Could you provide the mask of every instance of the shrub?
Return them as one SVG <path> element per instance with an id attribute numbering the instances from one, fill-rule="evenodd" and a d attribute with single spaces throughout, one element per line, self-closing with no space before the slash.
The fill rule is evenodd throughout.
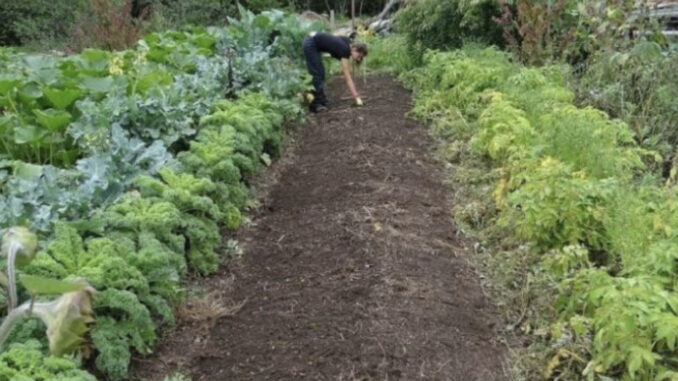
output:
<path id="1" fill-rule="evenodd" d="M 235 2 L 219 0 L 189 0 L 175 1 L 161 0 L 157 2 L 154 13 L 158 14 L 163 18 L 165 23 L 169 25 L 180 25 L 184 24 L 195 25 L 201 25 L 224 26 L 228 21 L 228 17 L 237 15 L 237 7 Z"/>
<path id="2" fill-rule="evenodd" d="M 367 69 L 395 74 L 404 69 L 413 67 L 412 59 L 408 52 L 407 41 L 401 36 L 395 36 L 390 38 L 369 38 L 366 42 L 369 47 L 369 54 L 366 60 Z"/>
<path id="3" fill-rule="evenodd" d="M 633 170 L 642 168 L 642 162 L 639 154 L 644 152 L 629 147 L 633 147 L 633 136 L 627 125 L 617 120 L 610 120 L 608 116 L 601 111 L 590 108 L 581 109 L 570 105 L 557 108 L 551 113 L 542 116 L 539 126 L 543 149 L 542 154 L 553 156 L 573 166 L 574 170 L 581 171 L 594 178 L 602 178 L 615 177 L 628 179 L 632 176 Z"/>
<path id="4" fill-rule="evenodd" d="M 69 42 L 70 48 L 74 50 L 80 50 L 93 47 L 111 50 L 120 50 L 132 47 L 141 37 L 143 30 L 139 19 L 132 17 L 133 9 L 133 0 L 88 0 L 90 12 L 77 20 Z"/>
<path id="5" fill-rule="evenodd" d="M 604 228 L 605 212 L 614 191 L 615 180 L 597 180 L 587 177 L 584 173 L 574 171 L 572 167 L 552 157 L 547 157 L 542 160 L 524 176 L 525 181 L 519 188 L 507 196 L 508 214 L 519 236 L 543 249 L 559 248 L 569 244 L 583 244 L 594 249 L 603 249 L 607 244 Z"/>
<path id="6" fill-rule="evenodd" d="M 492 17 L 498 14 L 499 9 L 494 0 L 483 0 L 470 2 L 462 0 L 415 0 L 397 14 L 396 23 L 397 29 L 403 33 L 406 37 L 409 50 L 415 60 L 419 61 L 426 49 L 434 49 L 457 48 L 466 42 L 474 41 L 489 44 L 502 45 L 501 29 L 492 21 Z"/>
<path id="7" fill-rule="evenodd" d="M 512 6 L 502 1 L 503 14 L 499 17 L 495 17 L 494 21 L 503 28 L 503 36 L 509 48 L 524 62 L 531 64 L 540 64 L 553 58 L 560 58 L 574 40 L 576 20 L 570 13 L 578 2 L 569 0 L 516 0 Z"/>
<path id="8" fill-rule="evenodd" d="M 678 69 L 678 52 L 675 48 L 664 50 L 657 43 L 640 41 L 632 49 L 618 51 L 612 50 L 602 51 L 596 54 L 590 65 L 586 66 L 579 76 L 574 78 L 573 85 L 579 102 L 591 105 L 627 122 L 634 132 L 638 143 L 645 147 L 659 151 L 667 163 L 673 161 L 675 154 L 675 148 L 678 143 L 678 85 L 673 79 Z"/>
<path id="9" fill-rule="evenodd" d="M 500 268 L 494 269 L 502 279 L 499 292 L 504 296 L 513 289 L 520 301 L 518 323 L 514 323 L 534 344 L 519 363 L 529 362 L 530 369 L 523 379 L 564 379 L 672 380 L 678 376 L 678 368 L 673 360 L 678 352 L 678 303 L 675 274 L 678 269 L 678 206 L 675 189 L 663 186 L 661 178 L 642 164 L 653 153 L 638 147 L 629 125 L 595 109 L 574 107 L 572 93 L 566 87 L 563 67 L 523 68 L 503 58 L 493 49 L 466 48 L 452 53 L 428 53 L 425 66 L 406 76 L 416 93 L 416 115 L 433 121 L 433 130 L 453 154 L 454 179 L 467 185 L 456 190 L 469 196 L 455 210 L 462 226 L 476 231 Z M 486 208 L 492 187 L 498 212 Z M 457 159 L 459 150 L 470 143 L 473 149 Z"/>
<path id="10" fill-rule="evenodd" d="M 20 45 L 35 44 L 51 48 L 55 42 L 62 41 L 70 35 L 78 20 L 88 12 L 88 0 L 55 1 L 45 0 L 25 0 L 21 1 L 0 1 L 0 45 Z"/>

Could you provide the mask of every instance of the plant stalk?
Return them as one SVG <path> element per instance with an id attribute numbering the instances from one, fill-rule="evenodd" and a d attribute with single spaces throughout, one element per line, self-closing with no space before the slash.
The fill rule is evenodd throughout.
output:
<path id="1" fill-rule="evenodd" d="M 9 335 L 13 327 L 19 322 L 31 314 L 30 309 L 30 304 L 31 303 L 27 302 L 16 308 L 11 310 L 5 318 L 0 326 L 0 350 L 3 350 L 4 343 Z"/>
<path id="2" fill-rule="evenodd" d="M 16 258 L 19 252 L 23 249 L 23 245 L 15 239 L 10 242 L 8 253 L 8 262 L 7 266 L 8 288 L 7 286 L 9 303 L 8 308 L 8 317 L 12 312 L 12 310 L 16 308 L 18 301 L 17 302 L 16 279 Z"/>
<path id="3" fill-rule="evenodd" d="M 0 352 L 4 351 L 4 344 L 14 326 L 22 320 L 33 315 L 39 318 L 47 325 L 48 320 L 50 313 L 54 308 L 58 302 L 58 300 L 49 302 L 35 303 L 34 298 L 31 298 L 31 300 L 24 303 L 16 308 L 11 310 L 0 326 Z"/>

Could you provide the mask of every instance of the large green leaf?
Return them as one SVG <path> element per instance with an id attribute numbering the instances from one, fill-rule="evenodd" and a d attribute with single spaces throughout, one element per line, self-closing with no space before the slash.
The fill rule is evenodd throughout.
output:
<path id="1" fill-rule="evenodd" d="M 643 62 L 648 61 L 657 60 L 661 58 L 662 52 L 662 48 L 659 44 L 652 42 L 642 42 L 635 45 L 631 51 L 631 55 Z"/>
<path id="2" fill-rule="evenodd" d="M 95 290 L 86 284 L 79 284 L 83 287 L 75 292 L 70 292 L 66 293 L 56 300 L 56 309 L 51 311 L 50 317 L 43 320 L 47 326 L 47 332 L 49 343 L 50 352 L 56 355 L 70 354 L 76 351 L 84 341 L 84 337 L 88 330 L 88 325 L 94 322 L 92 304 Z"/>
<path id="3" fill-rule="evenodd" d="M 14 76 L 6 75 L 0 75 L 0 94 L 6 94 L 19 85 L 22 81 L 22 79 L 18 77 Z"/>
<path id="4" fill-rule="evenodd" d="M 14 130 L 14 142 L 18 144 L 32 144 L 40 142 L 46 133 L 46 131 L 33 124 L 27 124 L 18 126 Z"/>
<path id="5" fill-rule="evenodd" d="M 13 175 L 19 178 L 26 180 L 30 180 L 38 177 L 43 174 L 43 166 L 19 161 L 15 161 L 17 162 L 13 162 Z"/>
<path id="6" fill-rule="evenodd" d="M 147 58 L 152 61 L 162 63 L 167 63 L 167 58 L 171 52 L 171 49 L 161 46 L 155 46 L 150 50 L 146 53 Z"/>
<path id="7" fill-rule="evenodd" d="M 0 134 L 4 134 L 8 132 L 10 129 L 14 120 L 15 116 L 13 115 L 3 115 L 1 116 L 0 117 Z"/>
<path id="8" fill-rule="evenodd" d="M 67 163 L 74 163 L 80 155 L 80 151 L 77 149 L 71 149 L 69 150 L 62 150 L 56 153 L 54 153 L 54 159 L 60 162 Z"/>
<path id="9" fill-rule="evenodd" d="M 65 110 L 83 95 L 83 91 L 76 89 L 59 89 L 51 87 L 47 87 L 43 89 L 43 92 L 48 101 L 56 108 L 61 110 Z"/>
<path id="10" fill-rule="evenodd" d="M 77 61 L 79 64 L 81 72 L 87 75 L 92 75 L 96 76 L 105 75 L 108 71 L 112 55 L 111 53 L 106 51 L 93 49 L 89 49 L 80 53 L 77 57 Z"/>
<path id="11" fill-rule="evenodd" d="M 36 107 L 38 99 L 42 97 L 43 93 L 41 89 L 39 84 L 34 82 L 30 82 L 25 84 L 20 90 L 17 95 L 17 97 L 23 105 L 24 107 L 28 108 L 32 107 Z"/>
<path id="12" fill-rule="evenodd" d="M 215 46 L 217 41 L 214 37 L 206 33 L 202 33 L 193 37 L 191 40 L 192 43 L 201 48 L 208 49 L 211 51 Z"/>
<path id="13" fill-rule="evenodd" d="M 172 84 L 172 78 L 170 74 L 166 72 L 157 70 L 149 73 L 140 78 L 137 83 L 136 86 L 137 91 L 144 94 L 151 88 L 155 86 L 166 86 Z"/>
<path id="14" fill-rule="evenodd" d="M 60 75 L 60 71 L 56 68 L 45 68 L 35 72 L 30 73 L 31 78 L 37 82 L 43 85 L 51 85 L 55 83 L 59 80 Z"/>
<path id="15" fill-rule="evenodd" d="M 72 115 L 68 112 L 63 110 L 49 109 L 45 110 L 34 109 L 33 112 L 36 116 L 39 123 L 44 127 L 53 132 L 60 131 L 64 129 L 70 123 L 72 119 Z"/>
<path id="16" fill-rule="evenodd" d="M 259 15 L 255 17 L 253 22 L 254 26 L 255 26 L 262 29 L 267 29 L 272 21 L 266 16 L 264 15 Z"/>
<path id="17" fill-rule="evenodd" d="M 45 55 L 39 54 L 41 55 L 30 55 L 25 57 L 24 60 L 25 65 L 29 72 L 38 72 L 42 70 L 48 70 L 54 68 L 56 65 L 56 60 L 53 56 Z"/>
<path id="18" fill-rule="evenodd" d="M 114 81 L 112 77 L 109 76 L 101 78 L 95 77 L 84 77 L 80 83 L 80 87 L 90 92 L 95 93 L 106 93 L 112 90 L 114 85 Z"/>
<path id="19" fill-rule="evenodd" d="M 59 280 L 30 275 L 21 275 L 21 282 L 28 292 L 34 295 L 49 295 L 62 294 L 84 290 L 87 286 L 83 283 L 79 283 Z"/>

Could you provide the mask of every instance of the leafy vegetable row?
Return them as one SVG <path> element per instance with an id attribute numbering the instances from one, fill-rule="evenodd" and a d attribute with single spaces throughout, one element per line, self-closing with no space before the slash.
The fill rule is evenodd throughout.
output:
<path id="1" fill-rule="evenodd" d="M 46 294 L 59 294 L 29 287 L 27 280 L 36 279 L 53 287 L 84 282 L 93 289 L 91 310 L 95 320 L 79 326 L 77 332 L 60 323 L 73 340 L 55 350 L 50 327 L 43 319 L 27 318 L 18 322 L 4 343 L 5 350 L 0 356 L 0 380 L 19 379 L 44 380 L 91 380 L 95 377 L 78 369 L 84 359 L 110 380 L 126 379 L 132 352 L 147 354 L 152 351 L 160 326 L 174 323 L 173 307 L 186 296 L 182 281 L 189 272 L 205 275 L 215 271 L 221 259 L 222 229 L 235 230 L 242 224 L 242 212 L 248 201 L 247 179 L 280 154 L 283 125 L 301 117 L 298 93 L 308 85 L 295 51 L 312 25 L 274 11 L 257 15 L 245 11 L 224 30 L 172 32 L 145 37 L 137 51 L 116 53 L 88 52 L 106 59 L 94 65 L 103 70 L 100 84 L 113 83 L 98 99 L 82 94 L 62 111 L 74 114 L 65 131 L 74 146 L 92 156 L 82 156 L 72 169 L 15 160 L 8 161 L 2 190 L 5 203 L 18 202 L 0 211 L 9 215 L 5 223 L 30 222 L 42 212 L 40 223 L 32 223 L 49 242 L 18 268 L 18 299 L 50 302 Z M 62 304 L 51 307 L 56 317 L 73 306 Z M 151 79 L 141 82 L 136 74 L 148 70 Z M 5 110 L 6 119 L 18 118 L 22 111 L 14 114 Z M 153 65 L 135 61 L 141 55 Z M 87 58 L 73 57 L 60 62 L 65 63 Z M 14 86 L 11 98 L 23 91 Z M 46 356 L 48 345 L 53 354 L 67 357 Z M 27 316 L 41 317 L 39 309 Z M 86 185 L 90 193 L 79 194 Z M 23 214 L 23 219 L 8 218 Z"/>
<path id="2" fill-rule="evenodd" d="M 445 154 L 458 170 L 454 177 L 470 186 L 474 201 L 456 207 L 456 216 L 465 227 L 484 230 L 483 242 L 495 250 L 496 261 L 513 265 L 504 267 L 506 277 L 520 273 L 530 286 L 522 291 L 536 313 L 515 323 L 529 336 L 546 347 L 535 356 L 542 360 L 542 373 L 527 378 L 650 380 L 678 380 L 678 364 L 674 361 L 678 351 L 678 293 L 676 289 L 678 269 L 678 204 L 674 187 L 664 184 L 660 175 L 645 169 L 662 158 L 656 153 L 639 148 L 629 127 L 593 108 L 578 108 L 573 105 L 574 94 L 566 87 L 566 67 L 527 68 L 512 62 L 511 56 L 492 48 L 469 47 L 453 52 L 428 52 L 423 67 L 403 73 L 401 77 L 416 92 L 414 114 L 431 122 L 437 135 L 446 143 Z"/>
<path id="3" fill-rule="evenodd" d="M 51 223 L 59 218 L 72 219 L 86 218 L 94 206 L 106 205 L 118 198 L 138 175 L 153 174 L 187 145 L 199 128 L 199 119 L 208 112 L 213 102 L 243 90 L 260 91 L 274 98 L 289 98 L 304 86 L 301 80 L 305 75 L 296 49 L 312 26 L 298 18 L 274 11 L 257 15 L 241 9 L 241 19 L 232 21 L 227 28 L 201 28 L 152 34 L 140 41 L 136 49 L 119 52 L 89 50 L 75 56 L 29 55 L 0 48 L 0 59 L 7 67 L 0 75 L 0 215 L 1 227 L 29 224 L 34 231 L 49 232 Z"/>

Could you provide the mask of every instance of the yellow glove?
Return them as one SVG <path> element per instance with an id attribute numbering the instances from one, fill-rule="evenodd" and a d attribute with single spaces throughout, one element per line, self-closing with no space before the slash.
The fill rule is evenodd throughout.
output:
<path id="1" fill-rule="evenodd" d="M 357 98 L 356 99 L 356 106 L 360 107 L 364 106 L 364 103 L 360 97 L 359 97 Z"/>

